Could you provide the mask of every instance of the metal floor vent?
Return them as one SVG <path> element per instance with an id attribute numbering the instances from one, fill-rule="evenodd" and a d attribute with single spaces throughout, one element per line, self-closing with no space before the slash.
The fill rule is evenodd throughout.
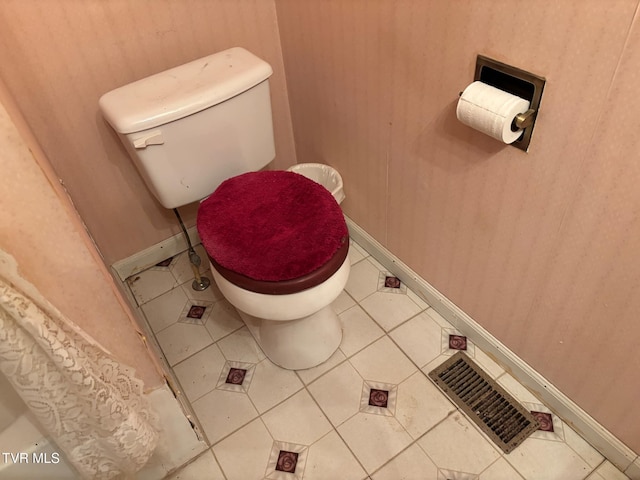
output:
<path id="1" fill-rule="evenodd" d="M 459 352 L 429 373 L 430 378 L 451 398 L 453 402 L 467 414 L 505 453 L 509 453 L 524 441 L 528 436 L 539 428 L 539 424 L 530 412 L 529 412 L 464 354 Z"/>

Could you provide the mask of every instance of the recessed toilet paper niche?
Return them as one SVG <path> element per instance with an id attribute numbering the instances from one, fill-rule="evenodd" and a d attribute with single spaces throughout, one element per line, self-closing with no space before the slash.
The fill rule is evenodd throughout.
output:
<path id="1" fill-rule="evenodd" d="M 522 150 L 527 151 L 530 143 L 538 112 L 544 87 L 546 82 L 545 78 L 478 54 L 477 58 L 474 80 L 482 82 L 504 91 L 522 98 L 530 102 L 530 109 L 534 111 L 529 125 L 525 127 L 522 136 L 517 140 L 510 144 Z"/>

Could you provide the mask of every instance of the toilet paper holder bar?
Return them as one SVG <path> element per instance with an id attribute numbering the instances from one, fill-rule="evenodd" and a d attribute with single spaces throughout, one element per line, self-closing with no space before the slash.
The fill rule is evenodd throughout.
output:
<path id="1" fill-rule="evenodd" d="M 519 129 L 525 129 L 533 125 L 535 118 L 536 114 L 536 110 L 530 109 L 525 112 L 518 114 L 513 121 L 511 129 L 515 131 Z"/>
<path id="2" fill-rule="evenodd" d="M 520 128 L 524 130 L 523 135 L 516 141 L 510 144 L 522 150 L 527 151 L 530 143 L 533 130 L 537 119 L 544 87 L 546 82 L 545 78 L 515 67 L 503 63 L 482 55 L 477 55 L 474 80 L 482 82 L 527 100 L 531 103 L 529 110 L 516 116 L 511 127 L 514 132 Z"/>

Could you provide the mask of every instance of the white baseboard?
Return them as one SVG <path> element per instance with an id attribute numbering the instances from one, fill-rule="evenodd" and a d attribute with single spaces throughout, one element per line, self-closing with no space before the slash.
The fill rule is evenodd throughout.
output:
<path id="1" fill-rule="evenodd" d="M 131 256 L 122 260 L 116 262 L 111 266 L 122 282 L 127 278 L 148 268 L 164 260 L 188 249 L 188 245 L 182 232 Z M 196 225 L 187 229 L 192 245 L 196 245 L 201 242 L 197 231 Z"/>
<path id="2" fill-rule="evenodd" d="M 396 257 L 348 217 L 347 222 L 351 238 L 359 244 L 381 264 L 404 282 L 410 288 L 486 353 L 492 356 L 505 367 L 525 386 L 529 389 L 546 405 L 574 429 L 588 442 L 620 470 L 625 471 L 633 480 L 640 479 L 639 456 L 624 444 L 530 366 L 511 351 L 463 311 Z"/>

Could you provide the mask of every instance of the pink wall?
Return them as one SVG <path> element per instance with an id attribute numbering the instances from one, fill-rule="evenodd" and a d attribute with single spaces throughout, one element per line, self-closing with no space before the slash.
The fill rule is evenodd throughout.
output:
<path id="1" fill-rule="evenodd" d="M 635 120 L 640 107 L 637 90 L 640 68 L 640 29 L 637 0 L 599 1 L 455 1 L 422 0 L 395 2 L 276 0 L 298 158 L 329 163 L 342 173 L 346 190 L 345 211 L 361 226 L 638 453 L 640 449 L 640 423 L 629 421 L 640 397 L 640 382 L 634 381 L 640 368 L 640 321 L 640 162 L 637 155 L 640 139 Z M 473 80 L 476 54 L 483 54 L 546 77 L 547 83 L 529 154 L 499 143 L 459 123 L 454 116 L 458 93 Z"/>
<path id="2" fill-rule="evenodd" d="M 97 98 L 108 90 L 166 68 L 238 44 L 268 60 L 274 68 L 272 90 L 279 169 L 299 161 L 334 164 L 344 177 L 347 198 L 343 206 L 353 219 L 632 448 L 640 452 L 640 425 L 627 420 L 640 395 L 640 383 L 632 381 L 639 368 L 640 248 L 638 136 L 633 115 L 640 109 L 635 87 L 640 66 L 639 0 L 532 1 L 471 1 L 406 0 L 401 2 L 342 0 L 85 0 L 58 0 L 55 8 L 43 9 L 37 0 L 4 0 L 0 12 L 0 73 L 109 265 L 179 232 L 172 215 L 151 197 L 117 139 L 98 113 Z M 457 94 L 471 81 L 478 52 L 534 72 L 549 79 L 529 154 L 501 145 L 455 121 Z M 121 331 L 109 324 L 87 326 L 115 344 Z M 49 250 L 54 266 L 70 277 L 78 266 Z M 50 244 L 36 236 L 23 246 L 12 240 L 26 262 L 31 248 Z M 73 319 L 91 311 L 84 301 L 75 304 L 67 299 Z M 140 345 L 131 343 L 121 354 L 135 357 Z M 42 217 L 42 223 L 62 235 L 64 231 Z M 36 175 L 28 189 L 45 188 Z M 91 276 L 102 267 L 94 263 L 85 267 Z M 186 209 L 187 224 L 193 222 L 195 209 Z M 34 207 L 14 202 L 15 212 Z M 55 291 L 52 276 L 41 281 Z"/>
<path id="3" fill-rule="evenodd" d="M 17 261 L 20 276 L 35 286 L 46 299 L 66 316 L 114 354 L 117 359 L 134 368 L 148 391 L 163 384 L 162 376 L 140 337 L 130 310 L 121 296 L 63 189 L 57 181 L 46 158 L 35 142 L 8 95 L 4 86 L 0 83 L 0 192 L 0 249 L 12 256 Z"/>
<path id="4" fill-rule="evenodd" d="M 115 134 L 102 118 L 98 109 L 98 98 L 109 90 L 160 71 L 233 46 L 243 46 L 269 62 L 275 71 L 271 81 L 277 156 L 274 167 L 284 168 L 296 163 L 281 52 L 273 1 L 251 0 L 234 1 L 228 0 L 57 0 L 53 8 L 44 8 L 39 0 L 3 0 L 0 10 L 0 73 L 57 173 L 62 180 L 108 265 L 181 232 L 172 212 L 163 208 L 148 191 Z M 186 223 L 191 226 L 195 219 L 195 206 L 181 208 Z"/>

